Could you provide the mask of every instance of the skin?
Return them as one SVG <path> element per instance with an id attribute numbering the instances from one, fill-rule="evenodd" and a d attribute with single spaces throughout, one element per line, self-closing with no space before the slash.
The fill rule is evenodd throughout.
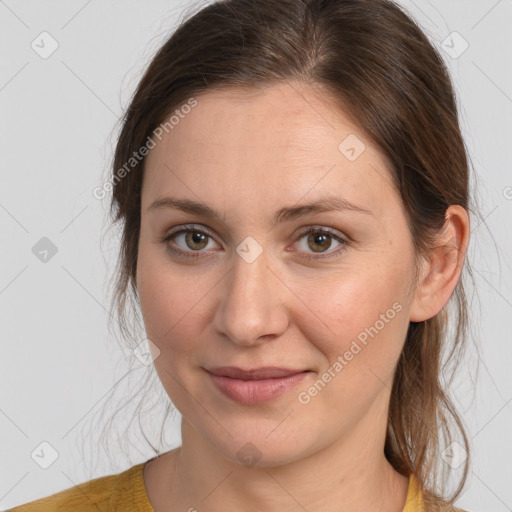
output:
<path id="1" fill-rule="evenodd" d="M 432 318 L 447 303 L 459 279 L 469 235 L 469 219 L 463 207 L 451 206 L 436 250 L 422 260 L 415 275 L 414 250 L 400 196 L 392 184 L 387 161 L 356 124 L 319 89 L 291 82 L 260 90 L 239 89 L 213 90 L 196 97 L 198 103 L 147 156 L 142 195 L 137 284 L 147 335 L 160 351 L 153 364 L 172 402 L 182 414 L 182 446 L 145 465 L 144 481 L 155 512 L 174 510 L 224 511 L 228 502 L 231 510 L 381 511 L 398 512 L 404 508 L 409 481 L 388 463 L 383 453 L 389 403 L 395 367 L 404 344 L 409 322 Z M 203 368 L 237 366 L 244 368 L 275 366 L 312 371 L 298 386 L 280 397 L 264 404 L 240 404 L 219 393 Z M 402 308 L 319 393 L 306 404 L 298 401 L 298 393 L 308 390 L 365 329 L 371 326 L 397 302 Z M 305 217 L 272 225 L 273 214 L 282 207 L 308 203 L 333 194 L 371 211 L 370 215 L 350 210 L 310 213 Z M 168 195 L 199 201 L 220 213 L 212 219 L 171 208 L 147 210 L 154 201 Z M 181 235 L 162 243 L 162 237 L 185 223 L 209 233 L 203 244 Z M 353 162 L 338 150 L 339 143 L 353 133 L 365 144 L 364 152 Z M 262 254 L 249 264 L 235 250 L 249 235 L 262 247 Z M 254 466 L 245 465 L 236 454 L 248 441 L 256 446 L 260 457 Z M 301 233 L 308 227 L 331 228 L 346 244 L 328 235 L 325 242 Z M 169 247 L 202 254 L 197 259 L 170 252 Z M 330 252 L 332 258 L 317 258 Z"/>

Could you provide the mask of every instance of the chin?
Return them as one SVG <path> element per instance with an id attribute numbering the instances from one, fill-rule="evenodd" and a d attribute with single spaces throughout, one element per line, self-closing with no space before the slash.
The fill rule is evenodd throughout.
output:
<path id="1" fill-rule="evenodd" d="M 239 425 L 237 429 L 227 426 L 231 436 L 224 431 L 220 439 L 209 435 L 204 436 L 215 450 L 229 461 L 249 468 L 254 467 L 277 467 L 295 462 L 314 453 L 322 447 L 315 446 L 313 438 L 310 444 L 303 432 L 290 433 L 276 430 L 277 423 L 273 421 L 267 423 L 273 427 L 262 426 L 258 429 L 253 421 L 249 426 Z"/>

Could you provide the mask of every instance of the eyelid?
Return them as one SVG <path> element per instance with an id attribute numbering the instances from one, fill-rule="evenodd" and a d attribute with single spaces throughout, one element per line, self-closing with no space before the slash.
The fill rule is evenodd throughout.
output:
<path id="1" fill-rule="evenodd" d="M 342 233 L 336 229 L 331 227 L 320 225 L 310 225 L 306 227 L 299 231 L 298 236 L 303 236 L 311 232 L 322 232 L 327 233 L 344 241 L 348 243 L 348 238 Z"/>
<path id="2" fill-rule="evenodd" d="M 323 258 L 335 257 L 345 250 L 350 238 L 342 234 L 334 228 L 320 225 L 310 225 L 301 229 L 295 236 L 295 240 L 294 244 L 301 240 L 304 236 L 310 233 L 316 233 L 327 234 L 339 242 L 341 246 L 335 249 L 317 253 L 313 252 L 306 256 L 299 256 L 300 258 L 308 260 L 319 260 Z M 204 234 L 217 243 L 214 236 L 209 229 L 197 224 L 178 225 L 175 230 L 165 233 L 160 240 L 161 243 L 167 243 L 176 236 L 189 231 L 198 232 Z M 169 247 L 170 250 L 186 257 L 202 257 L 203 254 L 208 255 L 211 251 L 206 251 L 202 250 L 198 251 L 186 250 L 179 248 Z M 296 252 L 300 253 L 300 251 L 293 250 L 287 252 Z"/>
<path id="3" fill-rule="evenodd" d="M 313 253 L 315 252 L 305 253 L 307 255 L 301 255 L 300 251 L 289 251 L 292 252 L 296 252 L 299 254 L 299 258 L 307 260 L 317 260 L 335 258 L 345 251 L 346 247 L 349 243 L 348 237 L 341 234 L 335 228 L 318 225 L 310 225 L 298 233 L 296 243 L 299 242 L 304 236 L 310 233 L 315 233 L 326 234 L 330 236 L 340 243 L 339 247 L 333 250 L 329 250 L 325 252 Z"/>
<path id="4" fill-rule="evenodd" d="M 198 225 L 192 225 L 180 225 L 174 230 L 167 232 L 161 237 L 160 242 L 168 244 L 171 239 L 183 233 L 190 232 L 198 232 L 207 236 L 218 244 L 215 239 L 215 236 L 206 228 L 202 226 Z M 173 252 L 180 253 L 186 256 L 188 252 L 188 254 L 200 256 L 202 254 L 210 252 L 208 251 L 198 251 L 186 250 L 179 248 L 173 248 L 169 247 Z"/>

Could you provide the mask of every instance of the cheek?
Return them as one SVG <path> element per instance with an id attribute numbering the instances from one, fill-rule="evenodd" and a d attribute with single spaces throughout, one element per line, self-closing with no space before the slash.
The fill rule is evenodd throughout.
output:
<path id="1" fill-rule="evenodd" d="M 311 310 L 305 310 L 297 316 L 301 331 L 310 343 L 314 344 L 322 356 L 323 364 L 319 365 L 317 379 L 327 382 L 326 386 L 315 383 L 309 388 L 300 390 L 309 397 L 322 396 L 311 405 L 327 415 L 334 411 L 343 411 L 347 423 L 355 422 L 370 408 L 376 397 L 383 391 L 391 389 L 395 367 L 402 350 L 409 323 L 406 307 L 401 302 L 402 288 L 394 280 L 394 288 L 382 280 L 376 280 L 374 276 L 367 274 L 351 276 L 326 285 L 322 294 L 317 292 L 309 296 L 307 304 Z"/>
<path id="2" fill-rule="evenodd" d="M 158 249 L 148 248 L 140 250 L 137 271 L 137 284 L 143 318 L 147 335 L 159 348 L 164 356 L 168 353 L 170 349 L 177 350 L 191 349 L 197 337 L 190 334 L 195 325 L 199 325 L 198 318 L 202 313 L 204 305 L 201 300 L 207 292 L 207 284 L 198 285 L 198 281 L 194 279 L 192 267 L 189 268 L 190 279 L 187 278 L 187 270 L 176 271 L 162 255 L 162 251 Z"/>
<path id="3" fill-rule="evenodd" d="M 305 306 L 297 317 L 303 333 L 326 357 L 330 364 L 348 351 L 357 352 L 353 359 L 361 362 L 378 361 L 388 364 L 395 359 L 400 352 L 408 325 L 407 310 L 407 280 L 404 273 L 407 263 L 402 261 L 385 266 L 379 264 L 374 260 L 374 264 L 361 267 L 351 266 L 338 273 L 332 273 L 320 279 L 316 279 L 314 288 L 305 286 L 298 294 L 303 301 Z M 402 268 L 398 271 L 399 262 Z"/>
<path id="4" fill-rule="evenodd" d="M 150 261 L 146 254 L 142 250 L 138 265 L 138 288 L 146 335 L 159 349 L 159 355 L 154 361 L 154 367 L 165 390 L 175 406 L 181 411 L 188 410 L 190 397 L 184 389 L 194 394 L 194 382 L 187 373 L 186 368 L 196 366 L 195 359 L 200 351 L 200 316 L 205 303 L 200 300 L 202 295 L 195 285 L 187 286 L 188 280 L 182 273 L 171 271 L 168 262 L 159 262 L 162 258 L 158 255 Z"/>

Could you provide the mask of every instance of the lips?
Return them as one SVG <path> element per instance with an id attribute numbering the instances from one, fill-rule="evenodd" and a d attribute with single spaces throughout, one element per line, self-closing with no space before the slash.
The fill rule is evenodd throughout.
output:
<path id="1" fill-rule="evenodd" d="M 281 378 L 301 373 L 306 370 L 295 370 L 276 367 L 267 367 L 245 370 L 235 367 L 218 367 L 207 370 L 214 375 L 228 377 L 241 380 L 259 380 Z"/>
<path id="2" fill-rule="evenodd" d="M 257 404 L 274 400 L 288 392 L 312 372 L 307 370 L 288 369 L 276 367 L 268 367 L 244 370 L 236 367 L 217 367 L 207 370 L 208 374 L 216 389 L 229 399 L 242 404 Z"/>

